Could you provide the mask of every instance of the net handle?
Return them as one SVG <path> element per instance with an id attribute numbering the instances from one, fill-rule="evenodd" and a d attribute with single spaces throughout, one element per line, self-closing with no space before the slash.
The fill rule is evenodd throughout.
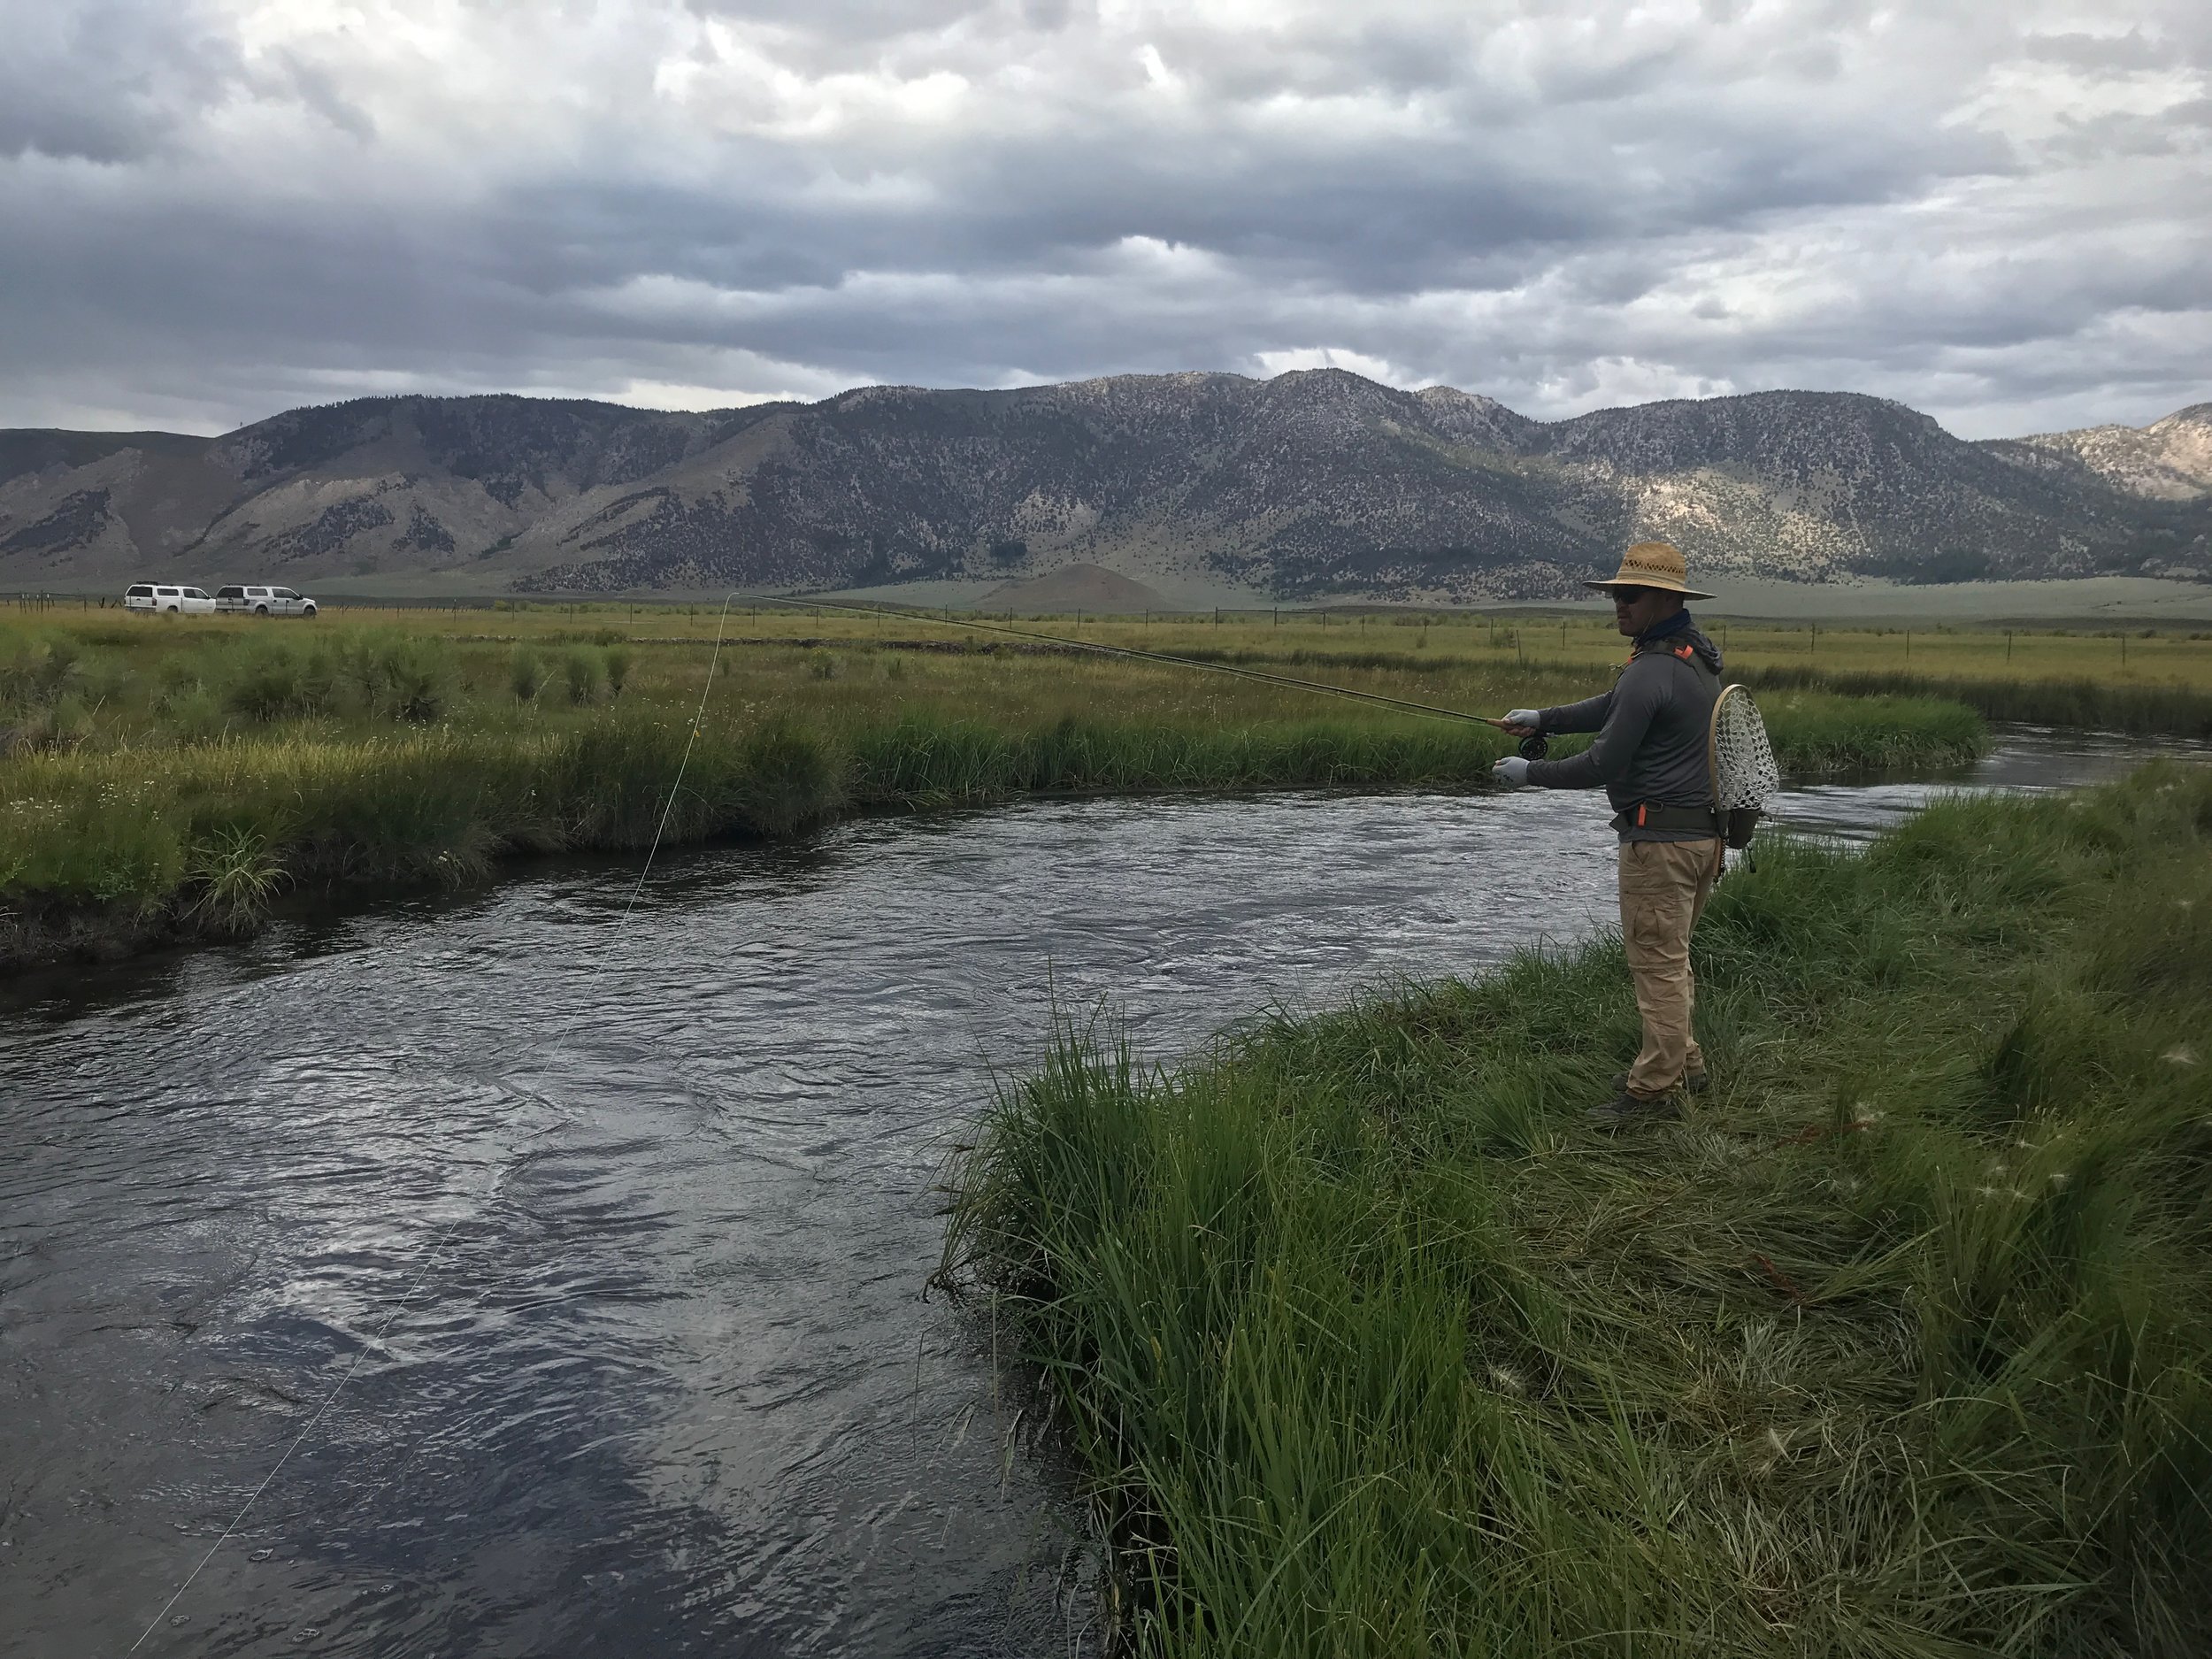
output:
<path id="1" fill-rule="evenodd" d="M 1732 696 L 1747 694 L 1740 684 L 1732 684 L 1724 687 L 1716 701 L 1709 719 L 1707 749 L 1708 753 L 1709 786 L 1716 815 L 1723 811 L 1717 767 L 1717 731 L 1723 710 Z"/>

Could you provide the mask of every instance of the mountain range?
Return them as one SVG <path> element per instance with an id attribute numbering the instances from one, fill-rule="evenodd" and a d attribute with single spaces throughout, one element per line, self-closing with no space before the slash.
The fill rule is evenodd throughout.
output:
<path id="1" fill-rule="evenodd" d="M 1000 391 L 865 387 L 822 401 L 687 413 L 520 396 L 386 396 L 289 411 L 223 435 L 0 430 L 0 588 L 78 589 L 131 580 L 423 582 L 485 592 L 841 588 L 949 578 L 1028 579 L 1079 563 L 1138 578 L 1294 598 L 1339 595 L 1451 600 L 1561 595 L 1642 535 L 1676 541 L 1701 573 L 1824 582 L 1869 575 L 1910 582 L 2138 574 L 2212 582 L 2212 403 L 2151 424 L 1969 442 L 1903 404 L 1855 394 L 1787 391 L 1653 403 L 1547 423 L 1450 387 L 1402 391 L 1336 369 L 1256 380 L 1224 373 L 1125 376 Z"/>

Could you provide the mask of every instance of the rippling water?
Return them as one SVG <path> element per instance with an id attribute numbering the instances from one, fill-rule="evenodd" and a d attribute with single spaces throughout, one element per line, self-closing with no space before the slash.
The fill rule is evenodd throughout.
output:
<path id="1" fill-rule="evenodd" d="M 1081 1625 L 1082 1519 L 993 1386 L 987 1327 L 919 1296 L 941 1236 L 931 1184 L 1000 1068 L 1029 1061 L 1053 1011 L 1110 1001 L 1145 1053 L 1168 1058 L 1264 1003 L 1307 1008 L 1386 979 L 1476 970 L 1531 942 L 1580 937 L 1611 911 L 1612 844 L 1594 800 L 1532 792 L 1496 798 L 1314 797 L 1040 804 L 972 816 L 847 825 L 804 848 L 668 855 L 626 924 L 629 865 L 548 865 L 472 898 L 399 902 L 276 929 L 251 945 L 49 978 L 0 1014 L 0 1598 L 11 1654 L 123 1654 L 265 1479 L 245 1519 L 137 1650 L 148 1654 L 1036 1654 L 1065 1651 Z M 2022 731 L 1963 783 L 2028 788 L 2111 775 L 2145 752 L 2139 745 Z M 1780 816 L 1840 834 L 1869 834 L 1945 786 L 1890 784 L 1793 791 Z"/>

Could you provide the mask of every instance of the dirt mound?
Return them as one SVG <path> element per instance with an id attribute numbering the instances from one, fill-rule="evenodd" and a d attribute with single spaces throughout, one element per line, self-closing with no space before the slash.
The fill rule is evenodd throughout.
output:
<path id="1" fill-rule="evenodd" d="M 1118 613 L 1170 610 L 1164 597 L 1152 588 L 1107 568 L 1085 562 L 1064 566 L 1028 580 L 1005 584 L 983 596 L 977 608 L 1036 611 Z"/>

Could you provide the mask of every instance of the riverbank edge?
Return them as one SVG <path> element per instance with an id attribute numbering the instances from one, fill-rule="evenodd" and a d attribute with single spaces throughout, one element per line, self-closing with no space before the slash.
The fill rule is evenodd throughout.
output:
<path id="1" fill-rule="evenodd" d="M 118 960 L 154 949 L 253 934 L 284 892 L 461 886 L 485 879 L 498 864 L 542 854 L 796 838 L 853 816 L 991 806 L 1024 799 L 1311 790 L 1490 789 L 1490 764 L 1510 743 L 1488 728 L 1432 723 L 1316 721 L 1220 730 L 1066 721 L 1045 729 L 1008 730 L 973 721 L 909 720 L 884 727 L 819 731 L 772 719 L 749 730 L 692 730 L 652 716 L 611 716 L 602 722 L 521 741 L 438 731 L 342 743 L 242 742 L 148 754 L 43 757 L 29 788 L 12 777 L 0 832 L 0 977 L 71 960 Z M 1780 754 L 1796 773 L 1944 766 L 1985 753 L 1987 728 L 1966 709 L 1923 700 L 1880 699 L 1845 707 L 1778 705 L 1770 718 Z M 1562 738 L 1555 752 L 1572 753 L 1587 739 Z"/>
<path id="2" fill-rule="evenodd" d="M 1141 1654 L 1930 1653 L 2189 1655 L 2212 1645 L 2212 1570 L 2199 1545 L 2212 1515 L 2212 771 L 2155 763 L 2122 783 L 2069 798 L 1941 803 L 1855 855 L 1781 837 L 1720 888 L 1697 937 L 1701 1025 L 1717 1087 L 1678 1125 L 1606 1140 L 1578 1117 L 1633 1049 L 1637 1020 L 1617 941 L 1247 1030 L 1174 1071 L 1148 1071 L 1090 1033 L 1064 1031 L 1042 1069 L 1008 1086 L 951 1170 L 943 1284 L 988 1307 L 995 1341 L 1054 1415 L 1117 1551 L 1123 1640 Z"/>

